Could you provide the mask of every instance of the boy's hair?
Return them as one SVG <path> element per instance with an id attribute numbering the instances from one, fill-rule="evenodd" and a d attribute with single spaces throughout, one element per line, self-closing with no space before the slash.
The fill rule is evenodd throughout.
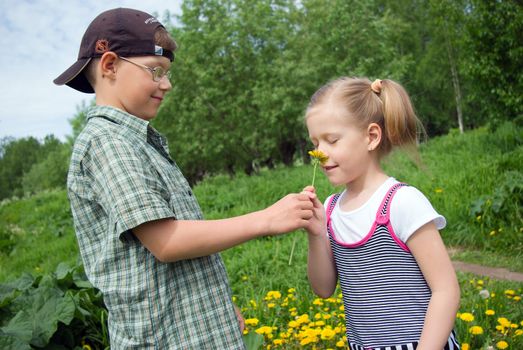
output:
<path id="1" fill-rule="evenodd" d="M 116 8 L 102 13 L 93 20 L 86 30 L 82 39 L 77 61 L 63 73 L 53 81 L 58 85 L 65 84 L 82 92 L 91 93 L 95 92 L 90 82 L 93 78 L 91 73 L 89 81 L 84 73 L 91 60 L 101 57 L 105 52 L 110 51 L 125 57 L 142 56 L 165 56 L 172 62 L 177 45 L 163 25 L 154 17 L 144 12 L 126 8 Z"/>
<path id="2" fill-rule="evenodd" d="M 346 110 L 348 115 L 358 126 L 365 128 L 372 123 L 378 124 L 382 128 L 383 136 L 378 149 L 381 156 L 388 154 L 395 147 L 403 147 L 410 148 L 416 146 L 418 139 L 418 132 L 424 133 L 423 127 L 416 115 L 409 97 L 404 88 L 396 82 L 391 80 L 379 80 L 372 84 L 368 78 L 355 78 L 343 77 L 330 82 L 323 86 L 314 93 L 307 108 L 306 117 L 313 108 L 326 102 L 334 102 Z"/>

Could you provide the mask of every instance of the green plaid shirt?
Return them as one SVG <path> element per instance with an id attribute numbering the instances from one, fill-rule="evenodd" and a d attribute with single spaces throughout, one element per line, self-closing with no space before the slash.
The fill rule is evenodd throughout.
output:
<path id="1" fill-rule="evenodd" d="M 133 228 L 148 221 L 166 218 L 185 220 L 202 219 L 202 213 L 190 187 L 175 163 L 170 157 L 165 139 L 145 121 L 112 107 L 97 106 L 89 111 L 86 126 L 75 142 L 68 177 L 68 192 L 78 241 L 87 276 L 93 285 L 102 291 L 109 314 L 108 324 L 112 349 L 243 349 L 244 345 L 232 302 L 225 268 L 219 254 L 171 263 L 161 263 L 148 251 L 132 233 Z"/>

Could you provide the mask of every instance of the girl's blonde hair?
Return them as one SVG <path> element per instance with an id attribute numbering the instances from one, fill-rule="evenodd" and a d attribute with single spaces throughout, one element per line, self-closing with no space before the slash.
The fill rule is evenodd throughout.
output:
<path id="1" fill-rule="evenodd" d="M 410 98 L 404 88 L 398 83 L 388 79 L 378 80 L 373 83 L 368 78 L 358 78 L 342 77 L 326 84 L 314 93 L 307 108 L 306 119 L 311 109 L 322 104 L 333 103 L 344 108 L 347 112 L 347 117 L 351 118 L 359 127 L 365 128 L 372 123 L 378 124 L 382 130 L 382 138 L 378 147 L 379 155 L 384 156 L 390 153 L 394 147 L 405 147 L 411 150 L 416 148 L 418 140 L 418 133 L 424 135 L 424 130 L 414 111 Z"/>

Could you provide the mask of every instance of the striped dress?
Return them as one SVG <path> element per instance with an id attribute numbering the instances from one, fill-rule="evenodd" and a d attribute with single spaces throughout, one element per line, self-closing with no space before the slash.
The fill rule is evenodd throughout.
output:
<path id="1" fill-rule="evenodd" d="M 389 189 L 378 210 L 375 221 L 368 235 L 358 243 L 352 244 L 343 243 L 337 240 L 330 221 L 331 215 L 340 194 L 333 195 L 327 207 L 327 227 L 344 301 L 347 337 L 350 349 L 355 350 L 372 349 L 377 350 L 416 349 L 423 327 L 431 292 L 416 261 L 405 244 L 396 237 L 389 220 L 389 207 L 396 191 L 407 184 L 397 183 Z M 460 349 L 452 331 L 445 349 Z"/>

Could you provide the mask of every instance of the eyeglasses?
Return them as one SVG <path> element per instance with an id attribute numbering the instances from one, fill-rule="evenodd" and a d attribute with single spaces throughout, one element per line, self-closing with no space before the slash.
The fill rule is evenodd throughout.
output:
<path id="1" fill-rule="evenodd" d="M 160 82 L 165 76 L 170 81 L 171 77 L 171 73 L 169 70 L 165 70 L 164 68 L 159 66 L 152 68 L 145 65 L 134 62 L 127 58 L 119 56 L 119 58 L 130 63 L 147 70 L 151 72 L 153 81 L 156 82 Z"/>

